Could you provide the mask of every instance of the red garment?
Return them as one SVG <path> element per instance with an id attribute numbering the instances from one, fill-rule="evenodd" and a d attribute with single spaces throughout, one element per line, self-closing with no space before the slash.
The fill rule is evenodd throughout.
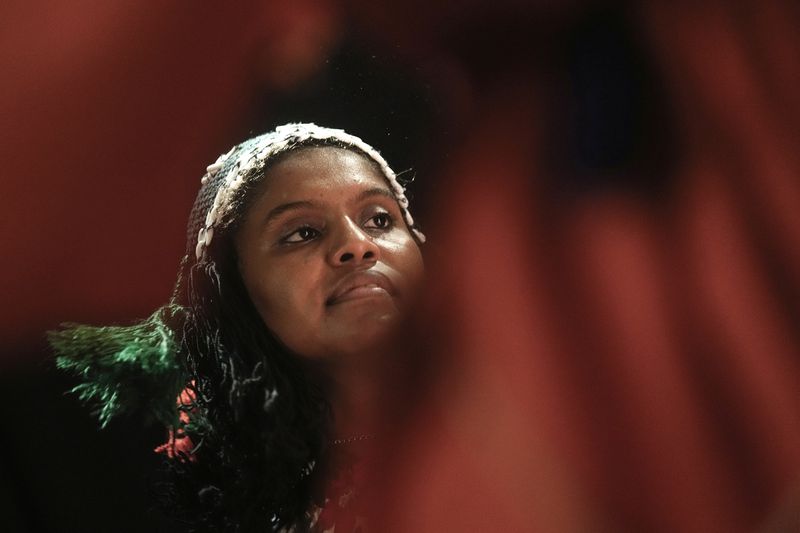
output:
<path id="1" fill-rule="evenodd" d="M 180 427 L 169 429 L 167 442 L 153 449 L 157 453 L 165 453 L 169 458 L 173 458 L 177 457 L 182 460 L 196 461 L 196 457 L 193 454 L 194 445 L 189 436 L 185 434 L 184 427 L 189 423 L 190 418 L 186 408 L 194 404 L 195 396 L 194 392 L 187 386 L 180 394 L 177 399 L 177 406 L 179 410 L 179 415 Z"/>

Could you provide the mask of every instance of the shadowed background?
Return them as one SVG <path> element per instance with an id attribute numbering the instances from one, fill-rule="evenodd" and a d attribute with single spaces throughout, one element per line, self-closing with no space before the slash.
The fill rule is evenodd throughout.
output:
<path id="1" fill-rule="evenodd" d="M 800 7 L 789 1 L 622 3 L 470 0 L 455 7 L 414 0 L 400 3 L 348 1 L 243 2 L 221 11 L 192 1 L 161 4 L 82 2 L 6 2 L 0 9 L 0 158 L 2 162 L 0 375 L 0 506 L 6 531 L 175 531 L 148 503 L 146 477 L 159 461 L 150 451 L 164 432 L 130 419 L 101 432 L 74 399 L 62 395 L 72 382 L 54 371 L 43 333 L 63 322 L 124 323 L 147 315 L 169 297 L 185 242 L 185 221 L 204 167 L 234 143 L 292 119 L 345 128 L 380 149 L 396 170 L 415 169 L 412 201 L 429 236 L 430 296 L 413 349 L 415 372 L 391 452 L 385 494 L 376 502 L 381 530 L 612 531 L 796 531 L 800 480 L 800 308 L 800 163 L 796 154 L 800 129 Z"/>

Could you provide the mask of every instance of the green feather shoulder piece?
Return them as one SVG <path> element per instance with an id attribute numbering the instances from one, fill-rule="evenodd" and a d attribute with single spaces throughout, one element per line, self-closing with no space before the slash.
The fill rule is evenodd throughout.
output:
<path id="1" fill-rule="evenodd" d="M 70 390 L 91 407 L 103 428 L 114 418 L 140 410 L 167 426 L 177 427 L 176 398 L 186 383 L 186 377 L 177 357 L 178 345 L 174 330 L 168 323 L 174 323 L 183 310 L 178 305 L 169 305 L 161 308 L 144 321 L 130 326 L 114 326 L 98 327 L 75 324 L 64 324 L 62 330 L 48 332 L 48 339 L 56 354 L 56 366 L 76 376 L 82 382 Z"/>

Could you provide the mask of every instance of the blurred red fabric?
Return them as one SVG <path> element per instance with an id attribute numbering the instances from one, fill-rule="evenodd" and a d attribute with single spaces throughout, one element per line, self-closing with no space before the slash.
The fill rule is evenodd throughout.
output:
<path id="1" fill-rule="evenodd" d="M 133 1 L 106 2 L 87 0 L 67 4 L 42 0 L 29 2 L 4 2 L 0 10 L 0 68 L 4 73 L 0 91 L 0 157 L 3 162 L 2 183 L 0 290 L 5 304 L 0 312 L 0 365 L 13 362 L 17 353 L 30 353 L 32 344 L 41 350 L 45 330 L 67 321 L 106 323 L 146 316 L 169 298 L 186 241 L 184 224 L 206 165 L 246 135 L 247 114 L 262 87 L 297 82 L 322 59 L 338 30 L 335 3 L 312 0 L 285 4 L 248 1 L 224 8 L 185 1 L 155 6 Z"/>
<path id="2" fill-rule="evenodd" d="M 439 379 L 430 380 L 397 445 L 385 477 L 393 481 L 380 531 L 617 531 L 712 532 L 800 530 L 800 339 L 798 333 L 800 282 L 800 165 L 798 160 L 799 8 L 794 2 L 698 3 L 649 2 L 635 12 L 665 79 L 685 157 L 676 163 L 673 185 L 658 207 L 622 188 L 566 201 L 547 192 L 547 170 L 540 162 L 548 132 L 537 128 L 537 93 L 544 85 L 541 79 L 519 77 L 479 96 L 468 136 L 447 169 L 436 227 L 441 233 L 439 261 L 432 266 L 433 301 L 421 322 L 439 333 L 421 359 L 441 361 Z"/>

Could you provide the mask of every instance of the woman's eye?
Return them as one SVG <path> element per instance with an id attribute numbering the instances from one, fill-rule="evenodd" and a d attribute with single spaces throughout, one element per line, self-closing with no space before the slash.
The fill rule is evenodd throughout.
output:
<path id="1" fill-rule="evenodd" d="M 392 216 L 388 213 L 382 212 L 374 215 L 367 220 L 365 227 L 372 229 L 388 229 L 392 227 L 393 221 Z"/>
<path id="2" fill-rule="evenodd" d="M 299 243 L 312 240 L 320 235 L 320 231 L 314 228 L 307 226 L 299 228 L 281 239 L 281 243 Z"/>

